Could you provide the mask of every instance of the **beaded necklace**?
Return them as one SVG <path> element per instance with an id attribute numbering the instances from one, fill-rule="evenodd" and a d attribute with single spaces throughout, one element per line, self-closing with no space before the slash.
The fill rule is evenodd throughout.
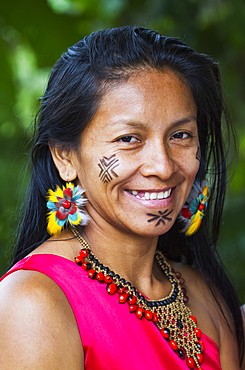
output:
<path id="1" fill-rule="evenodd" d="M 160 300 L 151 300 L 147 298 L 128 282 L 122 278 L 100 262 L 93 254 L 88 243 L 74 227 L 70 227 L 71 230 L 82 246 L 78 256 L 75 259 L 76 264 L 82 267 L 87 273 L 89 278 L 94 279 L 101 283 L 105 283 L 107 293 L 111 295 L 118 293 L 118 303 L 123 304 L 128 303 L 129 312 L 135 314 L 138 319 L 144 318 L 154 323 L 160 331 L 164 339 L 168 341 L 170 347 L 183 361 L 184 359 L 189 369 L 194 369 L 205 370 L 199 366 L 203 361 L 204 344 L 201 340 L 202 332 L 197 326 L 197 320 L 191 313 L 190 309 L 185 304 L 188 300 L 185 289 L 180 286 L 185 281 L 181 277 L 180 273 L 174 271 L 166 261 L 162 253 L 158 250 L 156 251 L 155 258 L 172 287 L 168 296 Z"/>

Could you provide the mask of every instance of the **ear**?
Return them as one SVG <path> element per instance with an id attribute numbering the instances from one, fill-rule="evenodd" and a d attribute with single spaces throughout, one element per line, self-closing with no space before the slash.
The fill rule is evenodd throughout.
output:
<path id="1" fill-rule="evenodd" d="M 74 161 L 74 152 L 69 149 L 65 148 L 62 146 L 52 145 L 50 142 L 49 148 L 55 165 L 58 171 L 61 178 L 65 181 L 71 181 L 77 178 L 77 172 L 76 167 Z"/>

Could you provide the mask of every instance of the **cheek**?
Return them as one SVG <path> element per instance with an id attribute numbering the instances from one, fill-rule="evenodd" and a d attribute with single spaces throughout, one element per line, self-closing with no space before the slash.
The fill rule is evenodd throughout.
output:
<path id="1" fill-rule="evenodd" d="M 97 157 L 96 161 L 93 162 L 97 164 L 96 165 L 95 171 L 94 170 L 94 164 L 93 167 L 94 174 L 96 170 L 96 176 L 99 182 L 104 184 L 121 182 L 133 173 L 134 173 L 137 166 L 136 163 L 136 159 L 129 156 L 125 153 L 121 154 L 122 153 L 110 153 L 107 155 L 101 155 L 101 157 Z"/>
<path id="2" fill-rule="evenodd" d="M 200 163 L 196 156 L 197 152 L 196 148 L 195 150 L 190 153 L 188 154 L 190 155 L 185 155 L 181 160 L 181 165 L 182 169 L 186 174 L 188 176 L 194 179 L 199 169 Z"/>
<path id="3" fill-rule="evenodd" d="M 99 178 L 101 182 L 106 183 L 111 182 L 113 179 L 118 177 L 117 168 L 120 164 L 119 160 L 116 155 L 117 154 L 114 154 L 110 156 L 102 156 L 98 161 L 97 165 L 99 169 L 98 170 L 98 178 Z"/>

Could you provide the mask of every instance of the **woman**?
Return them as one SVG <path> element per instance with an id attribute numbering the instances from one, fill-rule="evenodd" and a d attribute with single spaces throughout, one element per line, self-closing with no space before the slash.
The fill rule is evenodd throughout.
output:
<path id="1" fill-rule="evenodd" d="M 150 30 L 136 27 L 121 27 L 91 34 L 67 50 L 55 66 L 42 101 L 37 133 L 32 152 L 33 167 L 25 214 L 20 230 L 19 239 L 12 270 L 6 274 L 1 284 L 1 348 L 0 361 L 2 369 L 129 369 L 238 369 L 243 347 L 242 319 L 236 294 L 221 266 L 215 251 L 224 199 L 225 171 L 225 151 L 221 131 L 221 119 L 224 113 L 224 108 L 217 65 L 206 55 L 199 54 L 177 39 L 162 36 Z"/>

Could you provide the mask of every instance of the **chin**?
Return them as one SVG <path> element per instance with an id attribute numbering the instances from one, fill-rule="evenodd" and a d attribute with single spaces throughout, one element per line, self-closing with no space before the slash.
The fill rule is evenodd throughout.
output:
<path id="1" fill-rule="evenodd" d="M 172 222 L 169 226 L 165 225 L 164 227 L 158 226 L 144 227 L 146 228 L 139 230 L 139 228 L 136 232 L 136 230 L 130 230 L 135 234 L 137 234 L 143 237 L 156 237 L 162 235 L 166 233 L 170 230 L 173 225 Z"/>

